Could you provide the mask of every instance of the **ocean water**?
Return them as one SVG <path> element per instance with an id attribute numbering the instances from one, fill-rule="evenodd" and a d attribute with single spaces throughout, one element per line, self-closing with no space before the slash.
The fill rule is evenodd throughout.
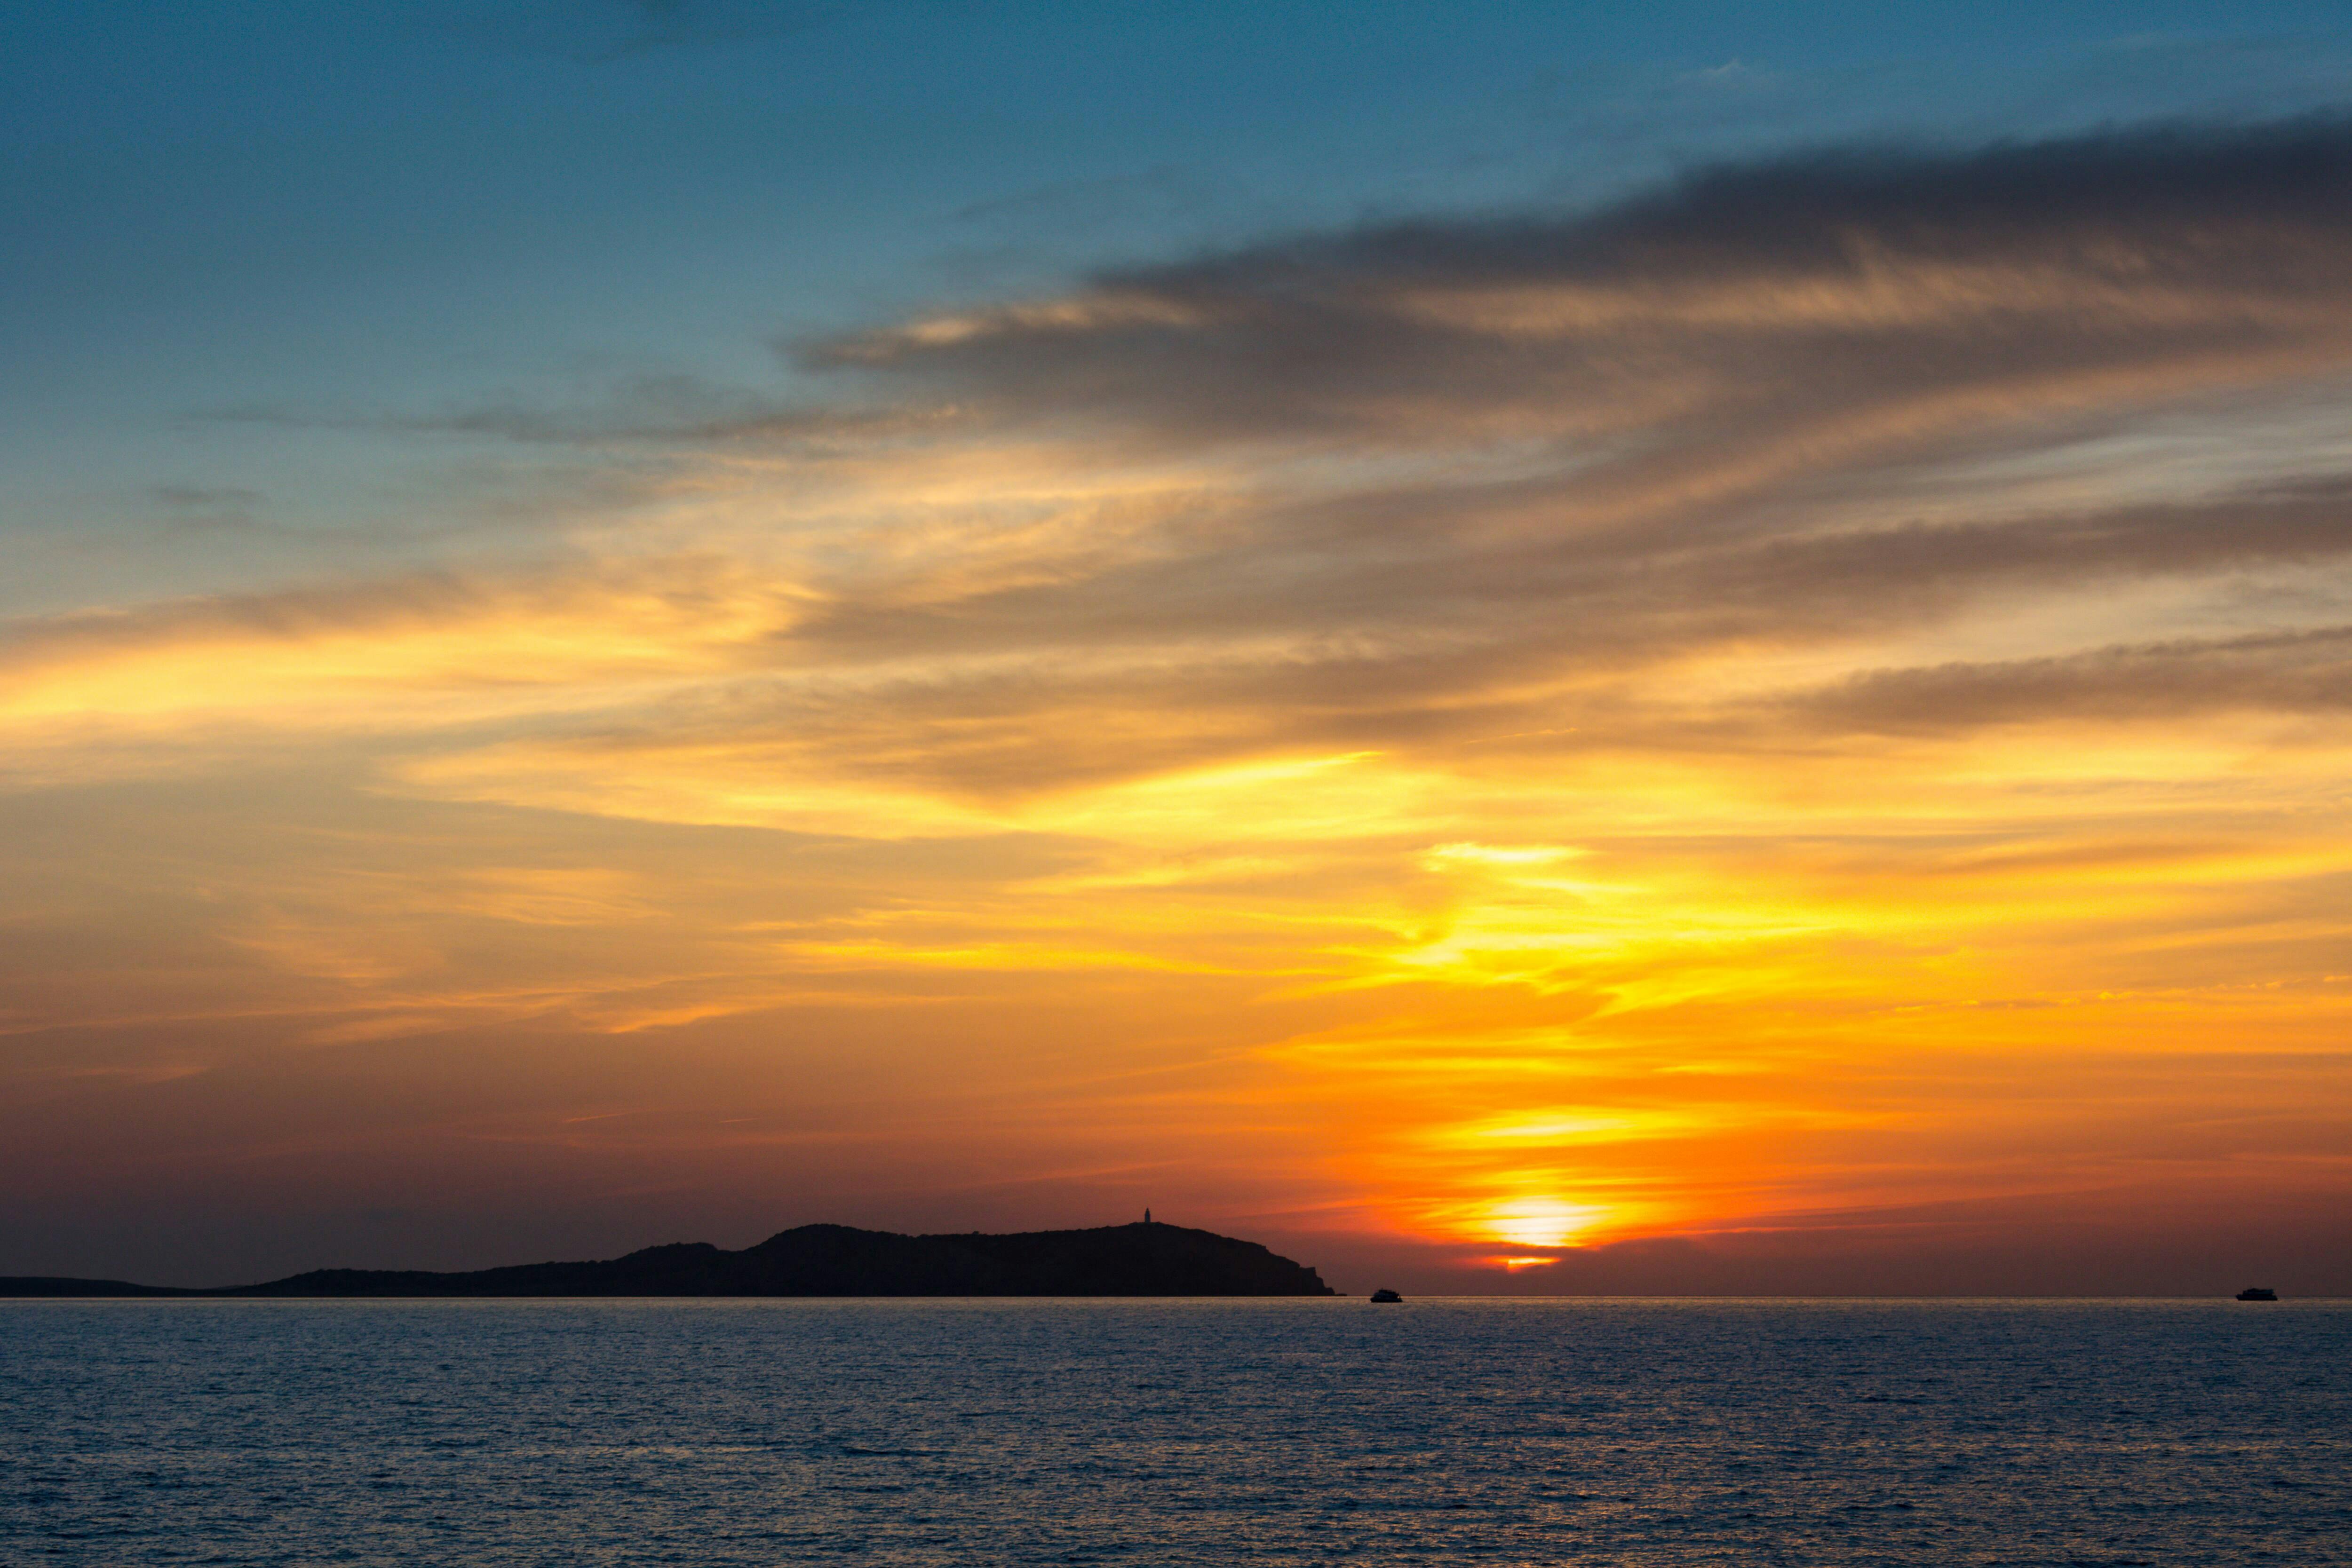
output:
<path id="1" fill-rule="evenodd" d="M 1375 1307 L 1360 1300 L 1128 1301 L 0 1302 L 0 1563 L 10 1564 L 1534 1563 L 1615 1564 L 2307 1564 L 2352 1563 L 2352 1303 L 1446 1300 Z"/>

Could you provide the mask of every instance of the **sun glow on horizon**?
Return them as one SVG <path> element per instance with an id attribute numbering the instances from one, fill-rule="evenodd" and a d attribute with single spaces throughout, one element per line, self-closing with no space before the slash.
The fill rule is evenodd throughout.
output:
<path id="1" fill-rule="evenodd" d="M 1612 1211 L 1601 1206 L 1571 1203 L 1553 1197 L 1526 1197 L 1504 1201 L 1488 1207 L 1483 1219 L 1493 1239 L 1527 1247 L 1563 1249 L 1580 1246 L 1583 1236 L 1610 1217 Z"/>

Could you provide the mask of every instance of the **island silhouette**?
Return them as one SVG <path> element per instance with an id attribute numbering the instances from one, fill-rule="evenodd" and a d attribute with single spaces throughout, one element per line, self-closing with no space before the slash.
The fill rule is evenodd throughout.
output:
<path id="1" fill-rule="evenodd" d="M 701 1242 L 657 1245 L 612 1260 L 532 1263 L 467 1271 L 320 1269 L 263 1283 L 207 1289 L 148 1286 L 119 1281 L 44 1277 L 0 1277 L 0 1297 L 341 1297 L 1332 1296 L 1317 1271 L 1250 1241 L 1150 1220 L 1098 1228 L 1002 1234 L 904 1235 L 822 1223 L 788 1229 L 734 1252 Z"/>

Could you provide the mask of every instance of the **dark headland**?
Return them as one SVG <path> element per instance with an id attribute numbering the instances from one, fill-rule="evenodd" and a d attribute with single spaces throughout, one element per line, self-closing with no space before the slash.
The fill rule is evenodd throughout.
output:
<path id="1" fill-rule="evenodd" d="M 655 1246 L 610 1260 L 536 1263 L 460 1272 L 324 1269 L 260 1284 L 205 1290 L 142 1286 L 122 1281 L 37 1277 L 0 1278 L 0 1297 L 364 1297 L 1260 1296 L 1334 1295 L 1317 1272 L 1254 1243 L 1198 1229 L 1148 1222 L 1090 1229 L 1022 1233 L 911 1236 L 819 1224 L 785 1230 L 752 1247 L 731 1252 L 703 1242 Z"/>

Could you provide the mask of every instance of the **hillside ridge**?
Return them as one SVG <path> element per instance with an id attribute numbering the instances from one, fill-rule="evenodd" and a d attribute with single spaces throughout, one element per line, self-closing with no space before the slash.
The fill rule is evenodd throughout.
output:
<path id="1" fill-rule="evenodd" d="M 1058 1296 L 1333 1295 L 1318 1272 L 1255 1243 L 1199 1229 L 1147 1221 L 1097 1228 L 994 1234 L 908 1235 L 828 1224 L 804 1224 L 734 1252 L 703 1242 L 660 1243 L 611 1260 L 538 1262 L 458 1272 L 322 1268 L 257 1284 L 196 1290 L 55 1277 L 0 1277 L 0 1296 L 404 1297 L 562 1297 Z"/>

